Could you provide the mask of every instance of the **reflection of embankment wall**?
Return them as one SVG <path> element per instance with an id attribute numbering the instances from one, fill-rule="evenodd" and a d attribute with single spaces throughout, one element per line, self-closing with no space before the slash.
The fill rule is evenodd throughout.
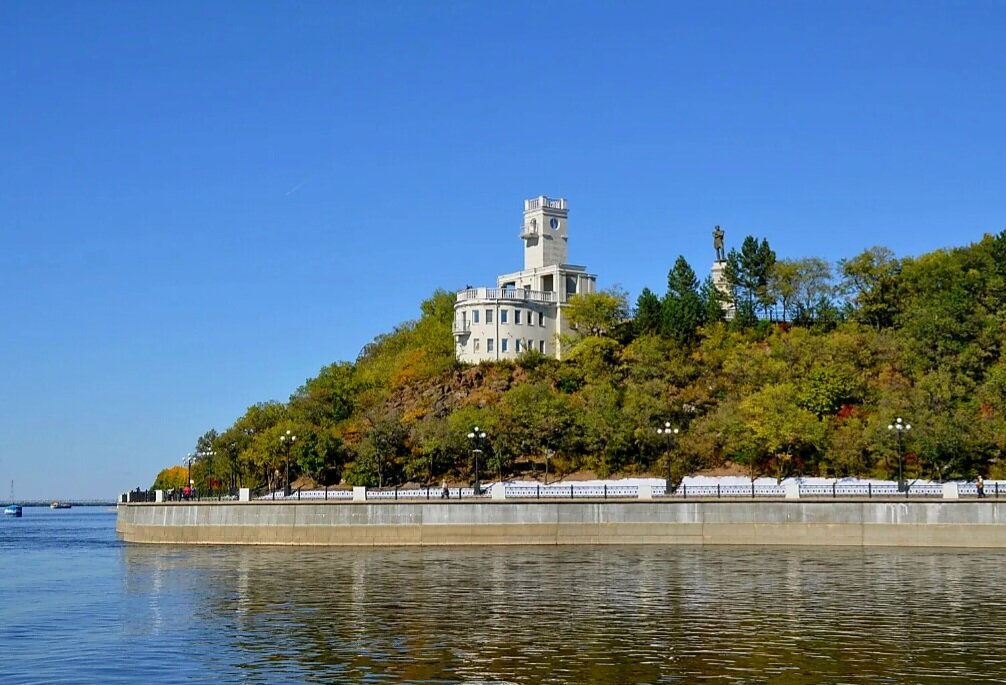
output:
<path id="1" fill-rule="evenodd" d="M 748 502 L 663 502 L 629 501 L 553 502 L 461 502 L 423 503 L 281 503 L 277 502 L 122 504 L 118 508 L 117 531 L 124 541 L 146 543 L 390 546 L 395 545 L 634 544 L 707 544 L 995 547 L 1006 548 L 1006 502 L 927 502 L 905 501 L 837 502 L 770 501 Z"/>

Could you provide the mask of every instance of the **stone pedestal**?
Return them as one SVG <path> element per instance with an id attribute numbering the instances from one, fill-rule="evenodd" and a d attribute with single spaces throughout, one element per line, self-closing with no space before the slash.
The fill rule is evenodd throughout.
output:
<path id="1" fill-rule="evenodd" d="M 251 500 L 251 492 L 250 488 L 240 488 L 238 497 L 239 501 L 246 502 Z"/>
<path id="2" fill-rule="evenodd" d="M 799 499 L 800 497 L 799 483 L 785 483 L 784 485 L 785 499 Z"/>
<path id="3" fill-rule="evenodd" d="M 733 300 L 731 289 L 725 275 L 726 261 L 715 261 L 712 266 L 711 271 L 711 279 L 714 287 L 720 292 L 723 297 L 722 306 L 726 320 L 731 320 L 735 317 L 736 309 Z"/>
<path id="4" fill-rule="evenodd" d="M 959 499 L 959 483 L 944 483 L 942 486 L 942 495 L 943 499 Z"/>
<path id="5" fill-rule="evenodd" d="M 491 487 L 491 499 L 496 500 L 506 500 L 505 489 L 505 483 L 494 483 Z"/>
<path id="6" fill-rule="evenodd" d="M 352 500 L 355 502 L 362 502 L 366 501 L 366 487 L 362 486 L 353 486 L 353 495 Z"/>
<path id="7" fill-rule="evenodd" d="M 638 493 L 639 499 L 650 500 L 653 498 L 652 486 L 648 484 L 641 484 L 638 489 Z"/>
<path id="8" fill-rule="evenodd" d="M 155 490 L 155 501 L 156 503 L 160 503 L 164 502 L 164 491 L 162 490 Z"/>

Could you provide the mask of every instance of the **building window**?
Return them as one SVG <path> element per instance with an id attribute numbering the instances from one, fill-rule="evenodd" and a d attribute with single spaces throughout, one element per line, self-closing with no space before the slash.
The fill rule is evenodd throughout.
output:
<path id="1" fill-rule="evenodd" d="M 519 354 L 522 350 L 522 343 L 521 339 L 517 338 L 515 345 L 515 351 Z"/>
<path id="2" fill-rule="evenodd" d="M 480 322 L 479 313 L 479 309 L 478 311 L 477 309 L 472 311 L 472 320 L 474 324 L 478 324 Z"/>
<path id="3" fill-rule="evenodd" d="M 485 309 L 485 324 L 493 324 L 493 310 L 489 309 Z"/>
<path id="4" fill-rule="evenodd" d="M 543 327 L 545 325 L 544 322 L 544 316 L 543 312 L 538 312 L 538 325 Z"/>
<path id="5" fill-rule="evenodd" d="M 543 340 L 539 341 L 539 350 L 543 355 L 545 352 L 545 342 L 546 341 Z"/>
<path id="6" fill-rule="evenodd" d="M 474 337 L 473 342 L 473 348 L 474 352 L 480 352 L 480 339 Z"/>
<path id="7" fill-rule="evenodd" d="M 493 338 L 489 338 L 486 342 L 486 351 L 489 352 L 493 352 L 494 350 L 494 342 L 495 342 Z"/>
<path id="8" fill-rule="evenodd" d="M 508 339 L 504 338 L 500 340 L 501 352 L 505 352 L 504 353 L 508 352 Z"/>
<path id="9" fill-rule="evenodd" d="M 508 324 L 508 309 L 501 309 L 499 318 L 501 324 Z"/>
<path id="10" fill-rule="evenodd" d="M 522 312 L 519 308 L 514 310 L 514 315 L 515 325 L 520 325 L 521 323 L 521 316 Z"/>

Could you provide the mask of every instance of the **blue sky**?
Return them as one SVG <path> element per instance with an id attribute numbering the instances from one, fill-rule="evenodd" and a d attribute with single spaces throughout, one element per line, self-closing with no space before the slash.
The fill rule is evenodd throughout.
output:
<path id="1" fill-rule="evenodd" d="M 418 303 L 435 289 L 494 283 L 495 274 L 521 268 L 521 200 L 542 194 L 570 199 L 570 259 L 598 274 L 601 288 L 619 284 L 634 298 L 645 285 L 662 294 L 668 269 L 680 253 L 704 276 L 712 262 L 712 225 L 724 226 L 729 249 L 749 234 L 767 238 L 780 257 L 820 256 L 834 261 L 880 243 L 905 256 L 968 243 L 1006 227 L 1006 52 L 1006 2 L 505 3 L 451 2 L 232 3 L 11 1 L 0 4 L 0 390 L 0 500 L 13 478 L 18 498 L 99 497 L 151 483 L 159 468 L 179 462 L 207 428 L 225 428 L 253 402 L 285 398 L 324 364 L 353 358 L 371 338 L 418 314 Z"/>

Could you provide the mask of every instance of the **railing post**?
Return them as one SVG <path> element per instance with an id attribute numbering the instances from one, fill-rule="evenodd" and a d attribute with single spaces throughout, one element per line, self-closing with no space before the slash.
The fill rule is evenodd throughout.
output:
<path id="1" fill-rule="evenodd" d="M 394 491 L 394 498 L 397 502 L 398 498 L 398 485 L 396 484 Z"/>
<path id="2" fill-rule="evenodd" d="M 907 500 L 909 497 L 910 489 L 911 485 L 907 483 L 906 482 L 905 492 L 905 496 Z"/>
<path id="3" fill-rule="evenodd" d="M 429 500 L 430 498 L 430 486 L 427 486 L 427 495 L 426 499 Z"/>
<path id="4" fill-rule="evenodd" d="M 540 484 L 536 484 L 536 498 L 539 499 L 540 499 Z"/>
<path id="5" fill-rule="evenodd" d="M 686 484 L 682 484 L 682 495 L 683 499 L 687 499 L 687 486 Z"/>
<path id="6" fill-rule="evenodd" d="M 300 501 L 301 499 L 301 490 L 300 486 L 297 490 L 297 500 Z"/>
<path id="7" fill-rule="evenodd" d="M 607 484 L 605 483 L 603 487 L 604 487 L 604 499 L 607 499 Z M 998 492 L 997 495 L 998 497 Z"/>
<path id="8" fill-rule="evenodd" d="M 721 497 L 721 486 L 718 482 L 716 487 L 717 489 L 717 499 L 720 499 Z"/>
<path id="9" fill-rule="evenodd" d="M 997 482 L 993 485 L 995 485 L 995 498 L 998 499 L 999 495 L 999 483 Z"/>
<path id="10" fill-rule="evenodd" d="M 325 493 L 324 498 L 327 502 L 328 496 L 329 486 L 326 483 L 325 489 Z"/>
<path id="11" fill-rule="evenodd" d="M 868 483 L 868 497 L 871 498 L 872 498 L 872 483 Z"/>
<path id="12" fill-rule="evenodd" d="M 836 498 L 837 494 L 837 481 L 833 483 L 832 489 L 833 491 L 833 499 Z"/>
<path id="13" fill-rule="evenodd" d="M 755 497 L 755 488 L 754 481 L 752 481 L 751 484 L 751 498 L 754 499 Z"/>
<path id="14" fill-rule="evenodd" d="M 574 491 L 573 489 L 574 487 L 572 483 L 570 485 L 570 498 L 573 499 L 574 497 Z"/>

